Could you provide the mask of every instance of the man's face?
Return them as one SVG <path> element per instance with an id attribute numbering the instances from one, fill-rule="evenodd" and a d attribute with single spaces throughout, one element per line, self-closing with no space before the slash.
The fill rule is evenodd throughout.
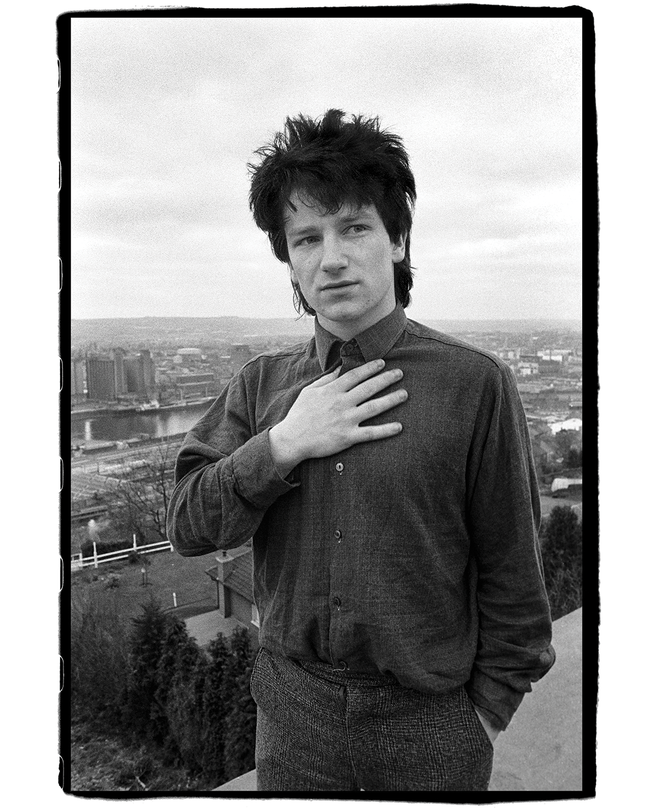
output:
<path id="1" fill-rule="evenodd" d="M 294 193 L 290 199 L 296 210 L 287 207 L 285 228 L 292 281 L 298 285 L 305 299 L 317 314 L 320 325 L 342 339 L 349 339 L 376 323 L 392 311 L 396 303 L 394 284 L 394 263 L 404 259 L 404 246 L 402 240 L 393 244 L 374 205 L 358 207 L 345 204 L 336 213 L 326 214 L 308 198 L 302 199 Z"/>

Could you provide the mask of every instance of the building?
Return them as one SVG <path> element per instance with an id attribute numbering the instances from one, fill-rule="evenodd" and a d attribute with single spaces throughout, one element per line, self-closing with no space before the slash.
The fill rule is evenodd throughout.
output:
<path id="1" fill-rule="evenodd" d="M 549 360 L 539 359 L 538 366 L 540 375 L 551 376 L 558 376 L 561 371 L 561 362 L 554 360 Z"/>
<path id="2" fill-rule="evenodd" d="M 553 497 L 582 497 L 582 478 L 573 478 L 557 477 L 552 481 L 551 492 Z"/>
<path id="3" fill-rule="evenodd" d="M 519 348 L 505 348 L 496 349 L 495 354 L 499 357 L 507 361 L 515 361 L 519 360 L 520 356 L 520 352 Z"/>
<path id="4" fill-rule="evenodd" d="M 218 599 L 219 611 L 224 619 L 232 617 L 249 630 L 253 640 L 258 640 L 259 617 L 253 595 L 253 557 L 251 545 L 249 544 L 238 549 L 227 551 L 219 550 L 216 557 L 217 565 L 205 571 L 215 583 L 218 590 Z"/>
<path id="5" fill-rule="evenodd" d="M 71 361 L 70 374 L 70 388 L 71 404 L 77 404 L 86 399 L 86 364 L 84 359 L 74 359 Z"/>
<path id="6" fill-rule="evenodd" d="M 176 365 L 189 366 L 198 364 L 202 362 L 202 351 L 198 348 L 182 348 L 178 350 L 177 354 L 174 358 L 174 362 Z"/>
<path id="7" fill-rule="evenodd" d="M 87 381 L 88 397 L 91 400 L 106 401 L 115 400 L 117 396 L 115 380 L 115 365 L 114 360 L 108 357 L 95 356 L 86 358 Z"/>
<path id="8" fill-rule="evenodd" d="M 149 350 L 144 350 L 135 356 L 127 357 L 123 361 L 126 379 L 126 391 L 130 393 L 134 393 L 141 397 L 149 397 L 154 393 L 155 381 L 155 371 Z"/>
<path id="9" fill-rule="evenodd" d="M 582 419 L 574 417 L 560 422 L 555 422 L 550 425 L 550 429 L 555 436 L 560 430 L 572 431 L 582 431 Z M 582 401 L 581 403 L 580 402 L 582 408 Z"/>
<path id="10" fill-rule="evenodd" d="M 125 363 L 125 350 L 118 348 L 112 351 L 111 354 L 114 364 L 115 388 L 116 397 L 118 397 L 124 394 L 128 391 Z"/>
<path id="11" fill-rule="evenodd" d="M 539 374 L 539 366 L 538 362 L 530 361 L 520 361 L 517 366 L 517 372 L 519 376 L 534 376 Z"/>
<path id="12" fill-rule="evenodd" d="M 144 385 L 147 395 L 151 395 L 155 391 L 156 383 L 156 368 L 150 350 L 146 349 L 142 349 L 139 353 L 141 361 Z"/>
<path id="13" fill-rule="evenodd" d="M 230 355 L 230 360 L 232 365 L 235 369 L 239 369 L 253 357 L 253 353 L 251 350 L 249 345 L 245 344 L 235 344 L 231 346 Z"/>
<path id="14" fill-rule="evenodd" d="M 216 394 L 214 372 L 206 372 L 204 373 L 187 373 L 175 375 L 174 380 L 179 392 L 181 400 L 190 399 L 193 397 L 207 397 Z"/>
<path id="15" fill-rule="evenodd" d="M 88 356 L 84 362 L 86 370 L 87 386 L 87 395 L 90 400 L 112 401 L 130 393 L 149 398 L 154 393 L 155 383 L 155 367 L 149 350 L 142 350 L 137 356 L 127 356 L 123 349 L 118 348 L 111 351 L 109 355 L 96 355 Z"/>

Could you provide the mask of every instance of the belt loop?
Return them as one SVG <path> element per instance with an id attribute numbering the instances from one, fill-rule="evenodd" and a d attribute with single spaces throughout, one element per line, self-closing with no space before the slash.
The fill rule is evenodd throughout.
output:
<path id="1" fill-rule="evenodd" d="M 339 672 L 343 672 L 348 670 L 348 666 L 346 662 L 341 660 L 336 663 L 338 664 L 333 665 L 333 671 Z"/>

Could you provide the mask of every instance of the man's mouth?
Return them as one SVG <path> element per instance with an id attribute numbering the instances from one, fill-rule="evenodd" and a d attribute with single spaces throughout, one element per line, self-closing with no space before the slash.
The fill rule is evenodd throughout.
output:
<path id="1" fill-rule="evenodd" d="M 349 281 L 343 281 L 341 282 L 337 282 L 325 285 L 320 289 L 325 290 L 336 290 L 345 288 L 350 286 L 354 286 L 357 282 Z"/>

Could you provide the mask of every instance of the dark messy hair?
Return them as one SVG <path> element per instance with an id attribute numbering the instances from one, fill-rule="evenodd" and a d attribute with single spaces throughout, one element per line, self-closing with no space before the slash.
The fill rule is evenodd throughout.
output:
<path id="1" fill-rule="evenodd" d="M 349 121 L 345 121 L 345 112 L 331 108 L 318 121 L 303 115 L 286 119 L 284 131 L 276 134 L 272 142 L 254 152 L 262 159 L 258 164 L 247 164 L 251 174 L 250 205 L 256 225 L 268 234 L 273 252 L 280 261 L 289 263 L 284 217 L 287 207 L 294 208 L 289 198 L 294 191 L 313 201 L 327 213 L 335 213 L 345 204 L 360 206 L 374 204 L 392 243 L 402 240 L 406 251 L 403 260 L 394 264 L 395 296 L 404 308 L 409 305 L 413 276 L 410 260 L 410 237 L 413 209 L 416 197 L 415 182 L 409 164 L 409 159 L 400 137 L 381 129 L 379 119 L 352 115 Z M 295 309 L 314 315 L 314 311 L 305 300 L 298 285 L 293 282 Z"/>

